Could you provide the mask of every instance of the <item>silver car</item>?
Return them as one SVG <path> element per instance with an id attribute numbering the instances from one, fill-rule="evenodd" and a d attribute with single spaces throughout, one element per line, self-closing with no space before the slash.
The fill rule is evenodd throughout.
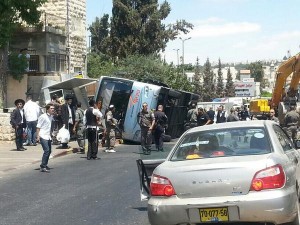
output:
<path id="1" fill-rule="evenodd" d="M 256 120 L 209 125 L 191 129 L 183 134 L 165 160 L 140 160 L 139 168 L 142 193 L 148 198 L 148 215 L 151 225 L 192 225 L 204 223 L 231 223 L 256 222 L 276 224 L 288 223 L 299 225 L 299 167 L 300 155 L 293 142 L 279 125 L 271 121 Z M 151 181 L 148 179 L 152 172 Z"/>

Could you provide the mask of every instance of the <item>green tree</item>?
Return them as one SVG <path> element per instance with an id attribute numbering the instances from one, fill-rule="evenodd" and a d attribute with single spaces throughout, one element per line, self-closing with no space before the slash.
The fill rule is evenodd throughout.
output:
<path id="1" fill-rule="evenodd" d="M 104 14 L 104 15 L 100 20 L 97 16 L 95 20 L 89 27 L 88 30 L 90 31 L 91 35 L 91 51 L 94 52 L 106 55 L 109 57 L 110 55 L 109 46 L 111 45 L 109 33 L 110 24 L 109 21 L 109 16 L 108 14 Z"/>
<path id="2" fill-rule="evenodd" d="M 226 91 L 226 96 L 229 97 L 235 97 L 235 91 L 232 75 L 230 69 L 230 67 L 228 67 L 227 74 L 227 78 L 226 89 L 225 87 Z"/>
<path id="3" fill-rule="evenodd" d="M 159 5 L 157 0 L 113 0 L 112 17 L 110 31 L 111 45 L 111 53 L 114 58 L 125 58 L 129 55 L 139 54 L 144 55 L 156 54 L 164 50 L 169 40 L 174 40 L 179 33 L 180 32 L 187 33 L 193 28 L 192 24 L 188 23 L 184 20 L 178 21 L 174 24 L 166 25 L 161 22 L 166 19 L 171 10 L 170 4 L 166 1 Z"/>
<path id="4" fill-rule="evenodd" d="M 203 78 L 202 91 L 203 101 L 213 101 L 211 100 L 215 97 L 215 93 L 214 74 L 212 70 L 211 63 L 210 64 L 209 59 L 208 57 L 204 65 Z"/>
<path id="5" fill-rule="evenodd" d="M 39 22 L 40 16 L 40 12 L 38 8 L 41 4 L 45 2 L 45 0 L 21 0 L 23 1 L 17 0 L 4 0 L 0 2 L 0 31 L 1 29 L 0 36 L 0 48 L 2 48 L 6 45 L 10 38 L 12 34 L 20 22 L 22 21 L 28 24 L 35 24 Z"/>
<path id="6" fill-rule="evenodd" d="M 217 82 L 216 91 L 217 98 L 218 97 L 224 97 L 224 88 L 223 79 L 222 66 L 220 58 L 219 57 L 218 66 Z"/>
<path id="7" fill-rule="evenodd" d="M 1 78 L 0 87 L 1 92 L 0 94 L 1 100 L 0 105 L 6 107 L 7 80 L 8 62 L 8 43 L 13 33 L 20 23 L 20 21 L 30 25 L 37 24 L 40 18 L 40 13 L 38 9 L 40 5 L 46 1 L 44 0 L 2 0 L 0 3 L 0 48 L 0 80 Z"/>
<path id="8" fill-rule="evenodd" d="M 239 69 L 236 75 L 236 80 L 239 80 L 240 82 L 240 71 Z"/>
<path id="9" fill-rule="evenodd" d="M 194 92 L 200 95 L 201 97 L 202 87 L 200 83 L 201 78 L 200 69 L 199 60 L 198 56 L 196 60 L 195 71 L 194 78 L 192 83 L 194 88 Z"/>
<path id="10" fill-rule="evenodd" d="M 261 61 L 257 61 L 257 62 L 250 63 L 247 67 L 247 69 L 251 71 L 251 77 L 254 78 L 255 82 L 263 82 L 264 73 L 263 66 L 262 62 Z"/>
<path id="11" fill-rule="evenodd" d="M 255 82 L 260 82 L 260 90 L 262 91 L 263 88 L 265 88 L 265 83 L 263 79 L 264 75 L 263 65 L 261 61 L 257 61 L 257 62 L 250 63 L 247 67 L 251 72 L 251 77 L 254 78 Z"/>

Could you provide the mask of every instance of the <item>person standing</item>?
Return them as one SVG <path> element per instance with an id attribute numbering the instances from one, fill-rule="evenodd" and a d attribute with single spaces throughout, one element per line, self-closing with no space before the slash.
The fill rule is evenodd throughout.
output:
<path id="1" fill-rule="evenodd" d="M 87 160 L 94 159 L 101 159 L 97 157 L 98 151 L 98 124 L 100 120 L 101 120 L 103 116 L 101 112 L 99 110 L 95 101 L 93 99 L 89 101 L 89 107 L 85 112 L 84 122 L 86 125 L 86 131 L 87 133 L 88 145 Z"/>
<path id="2" fill-rule="evenodd" d="M 38 119 L 37 126 L 37 133 L 36 138 L 38 143 L 39 141 L 44 151 L 42 158 L 42 161 L 40 165 L 40 171 L 43 172 L 50 172 L 50 168 L 48 167 L 48 163 L 51 152 L 51 140 L 52 142 L 51 133 L 51 127 L 53 119 L 53 116 L 55 108 L 56 107 L 50 103 L 46 105 L 46 113 L 42 114 Z"/>
<path id="3" fill-rule="evenodd" d="M 198 113 L 196 108 L 196 104 L 194 103 L 192 103 L 191 106 L 192 107 L 188 110 L 187 115 L 187 119 L 189 127 L 190 128 L 196 127 L 197 125 L 197 117 Z"/>
<path id="4" fill-rule="evenodd" d="M 208 109 L 207 114 L 208 115 L 210 120 L 210 124 L 213 124 L 214 123 L 215 111 L 214 112 L 213 107 L 209 107 L 209 111 Z"/>
<path id="5" fill-rule="evenodd" d="M 10 123 L 14 129 L 16 138 L 15 141 L 17 149 L 17 151 L 23 151 L 27 149 L 23 147 L 23 129 L 26 128 L 26 118 L 25 118 L 23 106 L 24 106 L 25 102 L 23 99 L 16 99 L 15 102 L 16 107 L 11 114 Z"/>
<path id="6" fill-rule="evenodd" d="M 77 142 L 80 150 L 79 151 L 78 153 L 84 154 L 85 153 L 84 146 L 84 136 L 85 130 L 83 122 L 84 112 L 84 111 L 81 107 L 81 102 L 78 102 L 77 104 L 77 108 L 75 114 L 75 123 L 73 127 L 73 133 L 77 134 L 76 135 Z"/>
<path id="7" fill-rule="evenodd" d="M 24 106 L 24 112 L 26 120 L 27 128 L 27 145 L 30 146 L 36 146 L 36 131 L 37 121 L 41 111 L 39 106 L 36 102 L 32 101 L 32 96 L 30 95 L 27 96 L 27 101 Z"/>
<path id="8" fill-rule="evenodd" d="M 218 108 L 218 110 L 216 116 L 216 123 L 222 123 L 226 122 L 227 114 L 226 110 L 224 110 L 224 106 L 222 105 L 221 104 Z"/>
<path id="9" fill-rule="evenodd" d="M 286 125 L 286 130 L 289 136 L 294 140 L 296 139 L 297 132 L 297 128 L 299 120 L 299 114 L 296 112 L 295 107 L 296 106 L 290 106 L 290 111 L 285 115 L 284 122 L 285 127 Z"/>
<path id="10" fill-rule="evenodd" d="M 154 113 L 150 111 L 148 111 L 148 105 L 145 101 L 142 105 L 142 110 L 138 113 L 137 117 L 137 121 L 140 126 L 141 130 L 141 144 L 143 152 L 143 153 L 148 155 L 151 154 L 152 135 L 152 131 L 154 127 L 155 123 L 155 120 Z"/>
<path id="11" fill-rule="evenodd" d="M 58 99 L 59 99 L 58 95 L 57 94 L 53 94 L 55 95 L 52 95 L 51 101 L 50 103 L 54 106 L 55 110 L 54 110 L 52 126 L 51 130 L 52 138 L 52 144 L 57 145 L 59 145 L 59 141 L 57 140 L 57 136 L 58 132 L 62 125 L 61 116 L 61 106 Z"/>
<path id="12" fill-rule="evenodd" d="M 276 110 L 272 109 L 270 111 L 270 120 L 271 120 L 279 124 L 279 120 L 275 115 L 275 111 Z"/>
<path id="13" fill-rule="evenodd" d="M 234 108 L 231 108 L 230 111 L 230 113 L 227 117 L 226 121 L 229 122 L 239 121 L 239 118 L 236 114 L 236 112 Z"/>
<path id="14" fill-rule="evenodd" d="M 200 108 L 198 108 L 197 122 L 197 126 L 202 126 L 211 124 L 211 121 L 209 116 L 201 106 Z"/>
<path id="15" fill-rule="evenodd" d="M 62 105 L 61 110 L 62 122 L 64 127 L 69 131 L 70 135 L 71 138 L 73 130 L 74 122 L 74 114 L 72 104 L 72 97 L 68 95 L 65 98 L 66 101 L 65 104 Z M 68 143 L 62 143 L 62 144 L 61 148 L 66 149 L 68 148 Z"/>
<path id="16" fill-rule="evenodd" d="M 162 105 L 158 105 L 157 111 L 154 112 L 155 122 L 154 136 L 154 140 L 157 151 L 164 151 L 163 146 L 163 142 L 165 129 L 167 125 L 168 121 L 168 119 L 166 115 L 163 111 L 163 107 Z"/>
<path id="17" fill-rule="evenodd" d="M 116 136 L 115 131 L 117 121 L 114 117 L 115 108 L 114 105 L 110 105 L 108 110 L 105 116 L 105 128 L 106 126 L 105 134 L 107 149 L 106 147 L 106 152 L 108 152 L 112 153 L 116 152 L 114 149 L 116 140 Z"/>

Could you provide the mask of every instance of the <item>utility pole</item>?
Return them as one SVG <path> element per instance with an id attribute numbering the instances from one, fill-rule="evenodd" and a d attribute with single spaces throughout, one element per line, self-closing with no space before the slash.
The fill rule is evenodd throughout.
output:
<path id="1" fill-rule="evenodd" d="M 70 51 L 70 28 L 69 21 L 70 23 L 69 19 L 70 21 L 69 14 L 69 0 L 67 0 L 67 19 L 66 23 L 67 33 L 67 47 L 66 51 L 67 55 L 67 72 L 69 76 L 70 72 L 70 54 L 71 56 Z"/>
<path id="2" fill-rule="evenodd" d="M 182 62 L 183 74 L 184 76 L 184 42 L 192 38 L 190 37 L 183 39 L 180 37 L 179 38 L 182 42 Z"/>
<path id="3" fill-rule="evenodd" d="M 177 51 L 177 52 L 177 69 L 179 65 L 179 52 L 178 51 L 181 49 L 174 49 L 172 50 Z"/>

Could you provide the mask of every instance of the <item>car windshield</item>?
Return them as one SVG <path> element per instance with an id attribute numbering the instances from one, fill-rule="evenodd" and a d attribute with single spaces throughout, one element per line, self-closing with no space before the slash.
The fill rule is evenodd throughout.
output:
<path id="1" fill-rule="evenodd" d="M 207 158 L 218 157 L 237 156 L 252 155 L 265 154 L 270 153 L 271 149 L 269 144 L 268 137 L 264 128 L 250 128 L 240 128 L 217 130 L 209 130 L 190 133 L 186 134 L 174 150 L 174 153 L 172 154 L 171 161 L 186 160 L 198 159 Z"/>

